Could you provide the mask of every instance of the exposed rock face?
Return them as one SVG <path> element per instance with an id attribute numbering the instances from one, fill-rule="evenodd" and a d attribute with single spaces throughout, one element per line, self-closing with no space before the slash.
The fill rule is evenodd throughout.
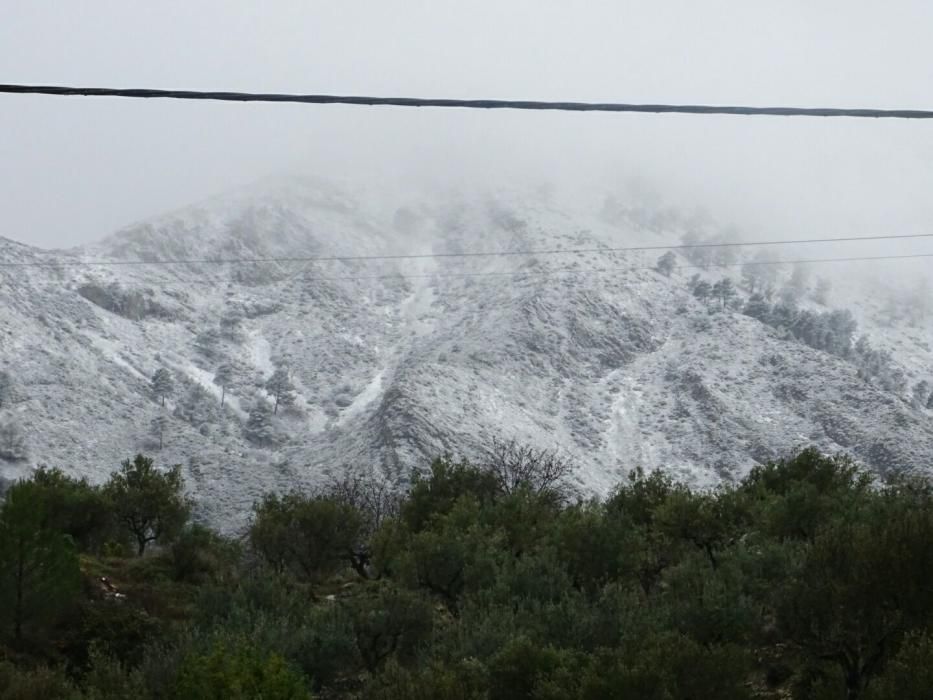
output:
<path id="1" fill-rule="evenodd" d="M 309 484 L 347 467 L 375 463 L 400 480 L 441 452 L 474 455 L 495 435 L 562 449 L 578 461 L 581 486 L 605 492 L 634 466 L 661 467 L 698 486 L 736 478 L 753 465 L 807 443 L 829 451 L 845 449 L 879 471 L 924 467 L 933 451 L 933 412 L 861 379 L 847 360 L 807 347 L 736 311 L 711 313 L 687 291 L 686 281 L 696 270 L 677 269 L 668 277 L 648 269 L 654 258 L 635 259 L 612 253 L 364 261 L 360 255 L 570 248 L 677 241 L 682 234 L 676 216 L 639 223 L 646 215 L 605 217 L 600 206 L 569 210 L 523 195 L 404 200 L 295 179 L 213 201 L 125 230 L 87 249 L 51 253 L 0 239 L 0 259 L 15 262 L 110 260 L 198 260 L 191 265 L 0 267 L 0 366 L 16 378 L 18 402 L 7 409 L 26 430 L 31 459 L 100 480 L 135 451 L 156 451 L 148 427 L 161 408 L 148 389 L 154 370 L 167 367 L 176 378 L 158 462 L 184 464 L 188 483 L 204 514 L 222 527 L 239 525 L 263 490 Z M 858 313 L 862 326 L 919 380 L 932 359 L 929 329 L 873 332 L 870 298 L 836 299 Z M 268 400 L 263 384 L 277 367 L 289 368 L 298 400 L 273 418 L 274 449 L 261 448 L 243 436 L 248 414 L 257 401 Z M 222 411 L 213 372 L 225 362 L 233 368 Z M 23 474 L 29 464 L 0 461 L 0 478 Z M 278 259 L 234 266 L 209 263 L 229 258 Z M 324 255 L 358 259 L 307 261 Z"/>

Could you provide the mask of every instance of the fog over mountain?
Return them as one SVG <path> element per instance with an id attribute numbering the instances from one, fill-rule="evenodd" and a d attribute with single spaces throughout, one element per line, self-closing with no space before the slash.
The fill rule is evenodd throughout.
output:
<path id="1" fill-rule="evenodd" d="M 828 452 L 845 449 L 879 472 L 922 467 L 933 446 L 933 413 L 927 406 L 933 349 L 924 289 L 908 284 L 893 288 L 864 267 L 834 264 L 741 266 L 761 255 L 761 248 L 678 250 L 669 274 L 653 269 L 661 251 L 301 262 L 282 258 L 566 249 L 741 239 L 746 234 L 704 212 L 654 204 L 637 186 L 567 199 L 551 188 L 408 191 L 292 176 L 272 179 L 133 225 L 89 246 L 52 253 L 4 239 L 2 259 L 27 265 L 0 269 L 2 361 L 13 382 L 2 410 L 4 425 L 17 425 L 25 442 L 23 455 L 8 452 L 0 465 L 6 479 L 22 474 L 34 463 L 48 463 L 100 481 L 129 453 L 152 452 L 161 463 L 180 463 L 203 517 L 228 526 L 241 522 L 262 491 L 318 483 L 349 469 L 374 469 L 402 483 L 439 453 L 479 457 L 494 436 L 557 448 L 578 463 L 577 482 L 585 492 L 603 493 L 633 467 L 664 468 L 693 485 L 713 486 L 797 445 L 813 444 Z M 67 262 L 145 262 L 230 259 L 281 259 L 250 264 L 68 266 Z M 270 415 L 276 397 L 267 382 L 278 368 L 287 372 L 295 392 Z M 788 261 L 814 255 L 809 246 L 781 246 L 771 258 Z M 162 368 L 175 380 L 163 404 L 150 379 Z M 721 297 L 696 291 L 727 278 L 732 287 Z M 215 374 L 222 365 L 231 367 L 222 405 Z M 770 288 L 767 302 L 753 293 Z"/>
<path id="2" fill-rule="evenodd" d="M 372 468 L 402 482 L 442 451 L 476 457 L 494 436 L 554 447 L 576 460 L 580 489 L 601 493 L 634 466 L 660 467 L 700 487 L 727 481 L 799 444 L 848 451 L 878 472 L 926 467 L 933 438 L 929 257 L 861 263 L 776 264 L 783 260 L 931 253 L 930 239 L 677 250 L 666 268 L 654 269 L 663 250 L 459 257 L 451 254 L 933 233 L 933 133 L 925 122 L 630 114 L 577 114 L 132 100 L 0 95 L 0 415 L 0 477 L 13 478 L 42 462 L 99 480 L 136 450 L 155 453 L 160 463 L 180 462 L 204 518 L 236 525 L 262 491 L 316 483 L 348 469 Z M 880 9 L 853 3 L 592 3 L 391 2 L 281 3 L 273 11 L 251 3 L 67 4 L 20 3 L 0 20 L 0 70 L 3 82 L 397 96 L 928 109 L 933 49 L 928 37 L 930 3 L 906 2 Z M 245 264 L 147 264 L 236 258 L 278 260 Z M 174 380 L 154 393 L 150 380 L 160 368 Z M 380 259 L 308 261 L 336 256 Z"/>

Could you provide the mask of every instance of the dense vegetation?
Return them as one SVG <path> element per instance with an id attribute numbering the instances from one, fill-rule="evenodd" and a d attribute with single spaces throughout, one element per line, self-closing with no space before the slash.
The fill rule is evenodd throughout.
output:
<path id="1" fill-rule="evenodd" d="M 933 677 L 933 487 L 924 481 L 903 478 L 879 484 L 843 456 L 825 457 L 812 450 L 755 469 L 740 484 L 712 492 L 695 492 L 661 474 L 636 471 L 604 501 L 581 500 L 570 487 L 571 467 L 552 453 L 498 444 L 483 465 L 438 458 L 402 497 L 375 479 L 349 478 L 316 492 L 266 496 L 256 503 L 249 531 L 231 540 L 191 521 L 179 469 L 159 470 L 143 455 L 127 462 L 100 488 L 47 468 L 7 488 L 0 516 L 0 698 L 174 698 L 559 699 L 642 698 L 650 700 L 777 698 L 901 700 L 928 698 Z"/>

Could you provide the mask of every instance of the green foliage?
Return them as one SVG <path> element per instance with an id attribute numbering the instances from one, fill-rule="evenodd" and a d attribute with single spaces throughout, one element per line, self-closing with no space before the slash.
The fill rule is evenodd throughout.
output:
<path id="1" fill-rule="evenodd" d="M 31 481 L 22 481 L 13 485 L 6 493 L 0 513 L 0 620 L 5 628 L 1 634 L 9 632 L 18 643 L 23 638 L 25 626 L 30 623 L 38 625 L 51 622 L 73 603 L 80 587 L 78 558 L 74 545 L 70 537 L 45 525 L 50 519 L 40 486 Z"/>
<path id="2" fill-rule="evenodd" d="M 515 700 L 545 698 L 566 698 L 575 696 L 574 687 L 580 676 L 580 662 L 573 654 L 537 644 L 524 637 L 518 637 L 505 645 L 489 662 L 489 700 Z"/>
<path id="3" fill-rule="evenodd" d="M 545 453 L 510 447 L 481 467 L 438 459 L 399 505 L 383 487 L 348 481 L 316 495 L 267 495 L 256 506 L 245 549 L 200 525 L 183 526 L 187 511 L 177 471 L 162 475 L 140 456 L 101 490 L 51 469 L 11 488 L 0 514 L 0 594 L 15 601 L 15 558 L 22 549 L 34 558 L 23 570 L 36 579 L 23 589 L 23 641 L 0 653 L 16 660 L 16 666 L 0 663 L 0 697 L 132 698 L 297 697 L 357 698 L 595 700 L 601 698 L 867 700 L 928 697 L 933 653 L 933 482 L 915 475 L 875 482 L 845 457 L 825 457 L 812 449 L 756 469 L 736 487 L 696 492 L 658 472 L 635 471 L 606 501 L 571 502 L 562 482 L 565 465 L 540 459 Z M 155 541 L 172 544 L 150 557 L 118 559 L 96 556 L 116 536 L 108 523 L 119 523 L 128 539 L 127 513 L 175 513 Z M 75 548 L 83 549 L 84 595 L 66 583 L 77 580 Z M 11 637 L 13 604 L 0 608 L 5 630 Z M 71 680 L 48 664 L 65 664 Z"/>
<path id="4" fill-rule="evenodd" d="M 84 697 L 63 671 L 42 666 L 30 669 L 18 667 L 6 661 L 0 661 L 0 696 L 6 700 L 80 700 Z"/>
<path id="5" fill-rule="evenodd" d="M 930 692 L 933 687 L 933 637 L 930 632 L 913 634 L 908 637 L 899 651 L 886 666 L 883 675 L 871 684 L 866 695 L 866 700 L 925 700 L 930 697 Z"/>
<path id="6" fill-rule="evenodd" d="M 150 695 L 142 673 L 135 669 L 128 667 L 115 658 L 107 655 L 97 648 L 92 648 L 90 655 L 88 667 L 82 681 L 85 700 L 142 700 Z"/>
<path id="7" fill-rule="evenodd" d="M 193 523 L 183 531 L 172 545 L 171 552 L 173 571 L 176 580 L 198 583 L 222 579 L 231 575 L 239 557 L 239 549 L 235 544 L 224 539 L 203 525 Z"/>
<path id="8" fill-rule="evenodd" d="M 252 700 L 259 698 L 266 700 L 310 700 L 311 694 L 302 675 L 277 654 L 264 652 L 244 640 L 232 646 L 217 642 L 207 653 L 190 655 L 183 660 L 178 675 L 174 695 L 179 700 Z"/>
<path id="9" fill-rule="evenodd" d="M 100 489 L 89 484 L 86 479 L 76 479 L 67 475 L 61 469 L 41 467 L 33 473 L 31 480 L 36 486 L 35 499 L 41 502 L 38 506 L 46 515 L 45 527 L 65 533 L 71 537 L 81 551 L 100 552 L 107 541 L 119 539 L 120 535 L 115 528 L 112 505 Z"/>
<path id="10" fill-rule="evenodd" d="M 907 631 L 925 628 L 933 619 L 933 588 L 928 584 L 933 578 L 933 509 L 905 506 L 895 498 L 881 496 L 880 500 L 861 510 L 857 520 L 842 520 L 823 530 L 804 551 L 798 571 L 781 590 L 777 605 L 778 620 L 782 633 L 816 658 L 831 661 L 842 670 L 851 697 L 857 697 L 880 671 Z"/>
<path id="11" fill-rule="evenodd" d="M 501 493 L 498 481 L 492 473 L 464 462 L 455 463 L 446 457 L 433 460 L 429 476 L 415 475 L 408 497 L 402 506 L 401 519 L 410 531 L 416 533 L 426 528 L 432 519 L 443 515 L 450 511 L 459 498 L 469 495 L 481 503 L 492 501 Z"/>
<path id="12" fill-rule="evenodd" d="M 361 514 L 348 504 L 329 497 L 315 496 L 308 497 L 296 492 L 281 497 L 270 493 L 254 507 L 254 516 L 249 533 L 250 542 L 255 551 L 278 572 L 287 570 L 309 582 L 317 582 L 335 573 L 353 561 L 353 556 L 360 545 L 364 522 Z"/>
<path id="13" fill-rule="evenodd" d="M 715 698 L 719 700 L 743 700 L 752 696 L 743 684 L 750 664 L 740 649 L 730 646 L 705 647 L 686 637 L 669 634 L 663 634 L 650 638 L 644 638 L 622 651 L 603 652 L 590 667 L 583 681 L 583 688 L 579 697 L 583 700 L 600 700 L 604 698 L 638 698 L 642 700 L 691 700 L 695 698 Z"/>
<path id="14" fill-rule="evenodd" d="M 433 661 L 418 669 L 412 669 L 390 662 L 381 673 L 373 677 L 363 690 L 361 697 L 365 700 L 487 700 L 488 672 L 484 665 L 475 659 L 464 659 L 458 662 L 447 664 Z"/>
<path id="15" fill-rule="evenodd" d="M 164 472 L 155 468 L 152 460 L 140 454 L 131 462 L 127 460 L 122 463 L 120 470 L 113 473 L 103 490 L 113 506 L 115 517 L 134 539 L 137 545 L 137 552 L 140 557 L 150 543 L 168 544 L 178 536 L 189 516 L 190 505 L 183 495 L 183 483 L 180 464 Z"/>
<path id="16" fill-rule="evenodd" d="M 430 605 L 415 593 L 381 586 L 375 594 L 357 597 L 347 604 L 360 657 L 368 671 L 373 672 L 391 656 L 401 663 L 411 663 L 416 657 L 419 648 L 432 633 L 432 611 Z"/>

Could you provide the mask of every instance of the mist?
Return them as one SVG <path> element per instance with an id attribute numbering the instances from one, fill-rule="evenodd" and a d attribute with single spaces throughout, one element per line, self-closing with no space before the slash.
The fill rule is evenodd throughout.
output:
<path id="1" fill-rule="evenodd" d="M 297 172 L 356 181 L 419 187 L 453 184 L 476 188 L 549 184 L 571 195 L 620 192 L 635 177 L 667 205 L 706 208 L 751 238 L 925 233 L 933 218 L 933 125 L 923 122 L 804 118 L 559 113 L 224 103 L 0 95 L 0 236 L 43 247 L 66 247 L 94 241 L 131 222 L 273 174 Z M 5 7 L 0 24 L 0 73 L 4 82 L 106 86 L 442 97 L 891 108 L 928 108 L 933 59 L 927 31 L 933 24 L 933 7 L 923 2 L 903 2 L 876 8 L 860 3 L 698 3 L 410 2 L 281 2 L 263 9 L 251 3 L 25 3 Z M 897 250 L 919 250 L 925 243 L 917 240 Z"/>

